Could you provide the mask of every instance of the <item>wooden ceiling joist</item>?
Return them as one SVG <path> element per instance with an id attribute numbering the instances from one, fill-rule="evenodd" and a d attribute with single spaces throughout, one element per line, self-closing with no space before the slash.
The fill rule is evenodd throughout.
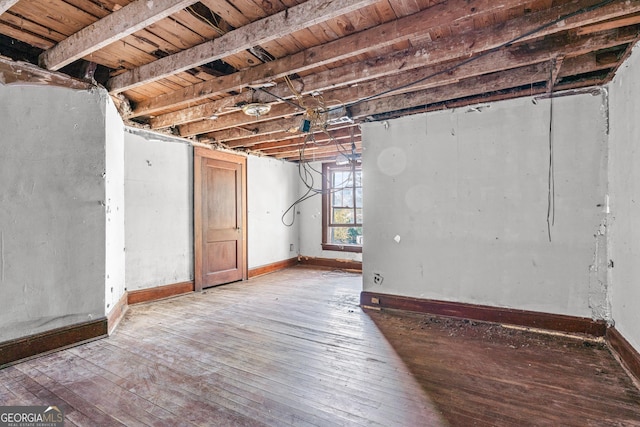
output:
<path id="1" fill-rule="evenodd" d="M 257 144 L 251 147 L 251 151 L 258 151 L 268 155 L 290 151 L 296 151 L 306 143 L 318 145 L 337 140 L 341 141 L 353 137 L 355 142 L 355 140 L 361 140 L 361 132 L 357 127 L 352 131 L 351 129 L 347 128 L 325 132 L 315 132 L 312 139 L 308 134 L 299 134 L 294 138 L 286 140 L 284 143 L 278 144 L 274 142 L 259 144 Z"/>
<path id="2" fill-rule="evenodd" d="M 204 120 L 187 124 L 179 127 L 180 135 L 184 137 L 206 133 L 215 130 L 219 130 L 239 126 L 249 125 L 263 121 L 295 115 L 302 114 L 304 110 L 289 104 L 281 103 L 279 104 L 274 104 L 270 112 L 266 115 L 257 117 L 247 115 L 241 111 L 236 112 L 224 115 L 215 120 Z"/>
<path id="3" fill-rule="evenodd" d="M 39 60 L 41 66 L 51 70 L 57 70 L 68 64 L 148 26 L 196 2 L 198 0 L 156 0 L 152 1 L 144 0 L 135 0 L 135 1 L 82 29 L 41 54 Z"/>
<path id="4" fill-rule="evenodd" d="M 283 130 L 291 128 L 297 129 L 300 124 L 300 116 L 292 119 L 275 120 L 263 123 L 261 128 L 253 130 L 257 133 L 247 136 L 248 132 L 235 132 L 236 139 L 224 140 L 225 136 L 237 130 L 230 129 L 207 134 L 208 139 L 223 143 L 230 148 L 248 147 L 252 150 L 261 151 L 271 148 L 290 145 L 301 139 L 300 132 L 291 133 Z M 609 69 L 605 66 L 597 63 L 595 54 L 591 53 L 580 57 L 567 59 L 570 70 L 581 73 L 588 73 L 600 69 Z M 450 101 L 458 93 L 441 91 L 442 97 L 438 99 L 433 98 L 436 92 L 431 93 L 432 97 L 427 105 L 432 105 Z M 332 135 L 341 135 L 350 125 L 331 126 L 327 131 Z M 465 92 L 463 98 L 470 96 L 479 95 L 478 93 Z M 492 87 L 484 87 L 485 90 L 496 90 Z M 266 128 L 271 131 L 263 133 L 261 130 Z M 466 105 L 472 102 L 454 104 L 457 105 Z M 532 95 L 540 92 L 531 92 Z M 518 94 L 524 96 L 528 94 Z"/>
<path id="5" fill-rule="evenodd" d="M 490 13 L 496 10 L 527 4 L 526 0 L 506 0 L 498 4 L 492 0 L 475 1 L 472 7 L 467 0 L 452 0 L 444 4 L 439 4 L 412 15 L 317 46 L 306 49 L 292 55 L 205 82 L 170 93 L 162 95 L 139 104 L 134 108 L 131 117 L 147 115 L 171 106 L 184 105 L 216 95 L 239 90 L 251 83 L 279 78 L 304 71 L 387 46 L 411 39 L 413 43 L 425 38 L 429 39 L 429 33 L 437 27 L 452 25 L 459 20 Z"/>
<path id="6" fill-rule="evenodd" d="M 493 73 L 478 79 L 462 79 L 458 82 L 431 89 L 423 90 L 417 98 L 417 104 L 412 101 L 402 102 L 399 109 L 412 108 L 418 106 L 449 101 L 453 99 L 462 98 L 478 95 L 487 92 L 491 92 L 546 81 L 549 75 L 551 62 L 542 62 L 533 65 L 515 70 L 512 76 L 506 76 L 502 79 L 497 77 L 498 73 Z M 583 74 L 609 68 L 612 64 L 604 64 L 597 61 L 596 54 L 592 52 L 578 57 L 567 58 L 563 62 L 563 68 L 556 77 L 560 78 L 574 74 Z M 273 143 L 261 144 L 252 144 L 250 140 L 260 140 L 261 129 L 272 130 L 278 129 L 283 130 L 289 127 L 299 125 L 300 118 L 281 121 L 276 120 L 264 123 L 260 129 L 255 129 L 256 134 L 247 137 L 246 132 L 243 139 L 239 138 L 233 141 L 226 142 L 229 147 L 241 147 L 248 146 L 256 150 L 278 145 Z M 367 113 L 381 114 L 382 107 L 378 107 L 375 113 L 368 112 L 364 114 L 357 105 L 350 110 L 354 116 L 364 117 Z M 395 97 L 379 99 L 380 105 L 392 99 L 406 99 L 401 94 Z M 208 134 L 218 140 L 224 136 L 224 131 Z M 373 105 L 377 104 L 373 101 L 369 101 Z M 241 136 L 241 132 L 237 132 L 237 136 Z M 531 78 L 526 82 L 525 77 Z M 391 109 L 399 106 L 392 105 Z M 336 130 L 329 130 L 332 134 Z M 409 100 L 413 99 L 409 94 Z M 233 132 L 233 129 L 226 132 Z"/>
<path id="7" fill-rule="evenodd" d="M 272 134 L 286 132 L 290 129 L 297 129 L 300 124 L 300 117 L 287 118 L 279 120 L 273 120 L 266 122 L 257 123 L 254 125 L 243 127 L 236 127 L 208 133 L 206 136 L 218 142 L 223 142 L 231 146 L 243 146 L 247 143 L 244 141 L 236 145 L 232 141 L 241 139 L 246 140 L 255 137 L 263 137 Z"/>
<path id="8" fill-rule="evenodd" d="M 549 25 L 553 20 L 586 7 L 594 2 L 584 0 L 579 4 L 564 4 L 544 11 L 514 19 L 510 23 L 468 32 L 456 38 L 448 38 L 419 43 L 411 50 L 385 58 L 361 62 L 313 74 L 304 78 L 304 92 L 308 93 L 346 84 L 352 84 L 390 74 L 398 73 L 427 64 L 434 64 L 466 57 L 497 48 L 522 35 L 543 27 L 540 31 L 526 37 L 528 40 L 554 34 L 581 25 L 580 16 L 587 22 L 592 22 L 595 18 L 588 12 L 583 15 L 572 17 L 571 22 L 565 25 Z M 278 76 L 276 69 L 278 60 L 288 62 L 284 58 L 241 72 L 198 84 L 193 87 L 178 91 L 180 95 L 170 94 L 161 96 L 156 99 L 156 108 L 166 108 L 170 102 L 176 102 L 180 105 L 188 100 L 199 99 L 205 95 L 222 93 L 228 90 L 235 90 L 251 83 L 257 76 L 252 74 L 252 70 L 264 69 L 265 75 Z M 169 113 L 165 116 L 151 119 L 152 128 L 164 127 L 179 117 L 179 122 L 183 123 L 211 115 L 218 109 L 226 107 L 229 101 L 222 100 L 194 108 L 192 112 L 178 113 Z M 285 84 L 269 90 L 275 95 L 282 97 L 291 97 L 290 91 Z M 609 17 L 621 12 L 618 2 L 607 6 L 604 17 Z M 153 100 L 136 107 L 134 115 L 152 109 Z M 249 94 L 237 96 L 234 102 L 248 101 Z M 336 49 L 325 48 L 324 52 L 335 52 Z M 640 2 L 632 7 L 640 10 Z M 400 27 L 410 28 L 406 22 Z M 216 87 L 215 92 L 207 90 Z M 301 71 L 300 67 L 293 70 Z"/>
<path id="9" fill-rule="evenodd" d="M 458 67 L 455 62 L 449 61 L 432 66 L 416 68 L 429 62 L 430 53 L 423 48 L 414 49 L 366 63 L 356 63 L 308 76 L 304 78 L 305 92 L 322 91 L 334 75 L 333 83 L 348 83 L 350 87 L 337 89 L 325 92 L 324 96 L 329 99 L 338 99 L 347 103 L 396 87 L 431 76 L 437 77 L 425 81 L 422 86 L 427 87 L 448 84 L 461 79 L 550 60 L 557 57 L 557 50 L 543 40 L 538 43 L 527 44 L 528 55 L 519 55 L 520 46 L 515 46 L 499 51 L 488 52 L 482 57 Z M 637 33 L 630 31 L 622 32 L 616 30 L 600 33 L 591 37 L 574 37 L 565 44 L 566 55 L 578 56 L 597 49 L 604 49 L 633 41 Z M 161 116 L 151 120 L 152 129 L 157 123 L 186 122 L 200 120 L 230 105 L 227 100 L 238 101 L 239 96 L 231 97 Z M 277 88 L 270 88 L 270 93 L 282 97 L 292 97 L 289 90 L 284 84 Z M 214 130 L 216 123 L 211 122 L 209 127 L 203 124 L 190 130 L 188 134 L 193 135 L 193 132 L 204 133 Z M 449 55 L 455 51 L 443 50 L 444 46 L 438 46 L 438 42 L 433 42 L 438 51 Z M 361 75 L 368 75 L 372 80 L 361 82 Z M 415 90 L 414 86 L 406 90 Z M 403 72 L 399 73 L 400 64 Z M 182 115 L 178 121 L 177 115 Z"/>
<path id="10" fill-rule="evenodd" d="M 307 0 L 306 2 L 249 24 L 229 32 L 218 38 L 131 70 L 110 79 L 107 85 L 111 92 L 116 93 L 139 86 L 145 83 L 158 80 L 180 71 L 184 71 L 284 36 L 288 34 L 356 10 L 376 2 L 378 0 Z"/>
<path id="11" fill-rule="evenodd" d="M 47 71 L 29 63 L 12 61 L 4 57 L 0 56 L 0 84 L 10 85 L 11 84 L 27 84 L 31 85 L 35 84 L 42 85 L 57 86 L 81 90 L 90 90 L 93 86 L 89 83 L 74 79 L 64 74 Z"/>
<path id="12" fill-rule="evenodd" d="M 404 110 L 453 99 L 468 97 L 485 93 L 509 89 L 543 82 L 547 84 L 550 71 L 551 62 L 547 62 L 469 79 L 454 84 L 371 100 L 352 106 L 350 110 L 353 118 L 365 118 L 396 110 Z M 570 65 L 564 64 L 562 72 L 571 74 Z"/>
<path id="13" fill-rule="evenodd" d="M 543 39 L 539 44 L 532 43 L 526 47 L 532 51 L 527 56 L 518 55 L 519 46 L 515 46 L 504 51 L 494 51 L 458 67 L 451 62 L 416 69 L 408 65 L 402 74 L 388 75 L 357 84 L 328 91 L 323 94 L 326 99 L 339 100 L 348 105 L 359 100 L 370 97 L 395 87 L 409 86 L 399 92 L 414 91 L 421 88 L 434 87 L 454 83 L 460 80 L 533 64 L 551 61 L 557 56 L 557 51 L 550 48 Z M 579 37 L 566 44 L 567 50 L 573 55 L 581 55 L 595 49 L 603 49 L 631 42 L 637 37 L 638 30 L 629 29 L 625 31 L 616 30 L 600 33 L 592 37 Z M 191 136 L 210 132 L 227 127 L 239 121 L 238 112 L 233 116 L 225 115 L 223 121 L 200 121 L 180 126 L 180 135 Z M 294 107 L 282 104 L 275 104 L 275 114 L 264 115 L 260 120 L 270 120 L 288 115 L 302 113 Z M 427 62 L 427 58 L 422 58 L 417 55 L 406 55 L 407 63 L 409 59 Z M 416 84 L 411 84 L 431 76 L 438 77 Z M 479 92 L 486 91 L 486 87 L 476 87 Z M 453 52 L 438 49 L 445 55 Z M 328 107 L 337 105 L 334 100 Z"/>
<path id="14" fill-rule="evenodd" d="M 270 147 L 272 148 L 279 145 L 286 145 L 286 141 L 298 138 L 305 134 L 298 129 L 301 122 L 300 117 L 295 117 L 289 128 L 283 126 L 279 131 L 268 134 L 261 134 L 251 137 L 224 142 L 229 148 L 246 147 L 257 150 Z M 324 134 L 328 133 L 332 135 L 354 126 L 356 127 L 359 125 L 352 123 L 343 123 L 334 125 L 327 126 L 323 131 L 314 128 L 313 132 L 319 134 Z M 276 125 L 285 125 L 290 119 L 285 119 L 281 120 L 276 120 L 266 123 Z M 225 131 L 208 134 L 211 135 L 216 135 Z"/>
<path id="15" fill-rule="evenodd" d="M 309 161 L 317 161 L 321 159 L 327 159 L 336 160 L 337 157 L 342 155 L 346 151 L 350 151 L 350 142 L 347 138 L 336 140 L 336 143 L 343 144 L 342 148 L 338 148 L 333 144 L 323 145 L 319 146 L 311 144 L 306 146 L 303 152 L 304 160 Z M 298 160 L 301 156 L 300 148 L 296 150 L 291 150 L 280 153 L 274 154 L 273 157 L 288 160 Z M 358 140 L 355 142 L 356 148 L 356 154 L 360 154 L 362 149 L 361 142 L 362 141 Z"/>

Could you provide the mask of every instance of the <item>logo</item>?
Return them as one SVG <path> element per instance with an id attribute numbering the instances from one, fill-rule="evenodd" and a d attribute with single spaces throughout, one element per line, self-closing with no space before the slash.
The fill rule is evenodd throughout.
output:
<path id="1" fill-rule="evenodd" d="M 64 415 L 61 409 L 56 406 L 0 406 L 0 427 L 64 427 Z"/>

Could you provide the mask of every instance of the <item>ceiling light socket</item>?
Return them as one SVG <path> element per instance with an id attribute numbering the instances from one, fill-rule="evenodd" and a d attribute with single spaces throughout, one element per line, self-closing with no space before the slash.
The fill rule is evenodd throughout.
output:
<path id="1" fill-rule="evenodd" d="M 242 111 L 247 115 L 257 117 L 267 114 L 271 110 L 271 106 L 269 104 L 257 103 L 250 103 L 242 106 Z"/>

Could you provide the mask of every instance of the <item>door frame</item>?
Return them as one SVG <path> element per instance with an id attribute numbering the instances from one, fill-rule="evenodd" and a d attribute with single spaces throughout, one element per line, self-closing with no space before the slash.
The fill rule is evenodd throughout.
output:
<path id="1" fill-rule="evenodd" d="M 202 291 L 203 287 L 202 279 L 203 259 L 203 224 L 202 217 L 203 213 L 202 182 L 202 174 L 204 162 L 208 159 L 212 159 L 241 165 L 241 187 L 242 237 L 242 281 L 248 280 L 247 233 L 247 157 L 242 155 L 200 147 L 194 147 L 194 242 L 194 275 L 195 291 Z"/>

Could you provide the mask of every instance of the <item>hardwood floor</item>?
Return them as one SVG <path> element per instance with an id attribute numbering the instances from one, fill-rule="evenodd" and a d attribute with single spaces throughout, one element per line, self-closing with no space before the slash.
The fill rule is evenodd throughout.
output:
<path id="1" fill-rule="evenodd" d="M 0 405 L 57 405 L 65 411 L 66 426 L 518 426 L 527 425 L 640 426 L 640 393 L 603 344 L 509 329 L 494 325 L 390 311 L 364 313 L 358 306 L 361 279 L 360 275 L 296 267 L 287 270 L 177 298 L 132 307 L 113 336 L 0 370 Z"/>

